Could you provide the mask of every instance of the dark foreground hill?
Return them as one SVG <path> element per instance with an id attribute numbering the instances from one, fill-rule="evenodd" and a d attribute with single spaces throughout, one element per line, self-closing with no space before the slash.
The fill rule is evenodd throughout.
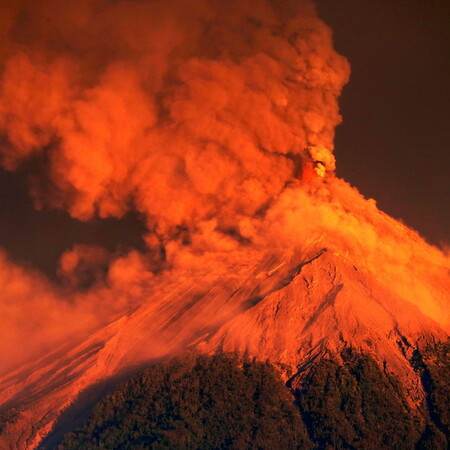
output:
<path id="1" fill-rule="evenodd" d="M 248 359 L 242 359 L 235 355 L 188 355 L 154 366 L 123 384 L 99 402 L 86 422 L 65 437 L 58 449 L 143 449 L 152 448 L 197 449 L 229 448 L 248 449 L 340 448 L 355 449 L 444 449 L 448 447 L 450 386 L 449 344 L 442 344 L 416 353 L 412 362 L 421 376 L 427 400 L 418 411 L 410 408 L 397 377 L 383 369 L 370 356 L 347 349 L 335 357 L 324 357 L 301 376 L 301 382 L 284 384 L 277 369 L 271 364 Z"/>

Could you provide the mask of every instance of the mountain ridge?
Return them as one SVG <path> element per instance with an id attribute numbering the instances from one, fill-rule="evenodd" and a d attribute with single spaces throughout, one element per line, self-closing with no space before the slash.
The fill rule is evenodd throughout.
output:
<path id="1" fill-rule="evenodd" d="M 276 264 L 272 258 L 243 264 L 231 274 L 206 272 L 202 275 L 174 277 L 171 284 L 165 278 L 162 290 L 156 289 L 146 302 L 94 333 L 78 345 L 44 357 L 0 379 L 0 400 L 3 410 L 14 408 L 20 413 L 15 423 L 6 425 L 2 438 L 7 448 L 36 447 L 57 423 L 61 412 L 73 404 L 85 389 L 139 368 L 190 347 L 208 353 L 235 351 L 275 362 L 292 386 L 299 385 L 306 368 L 313 362 L 328 354 L 338 355 L 343 348 L 352 347 L 371 354 L 385 370 L 395 373 L 404 385 L 410 405 L 417 408 L 425 398 L 419 377 L 409 362 L 413 350 L 448 337 L 447 332 L 433 320 L 421 312 L 418 307 L 390 292 L 367 271 L 359 269 L 345 258 L 330 249 L 322 249 L 311 256 Z M 22 436 L 17 441 L 18 430 Z"/>

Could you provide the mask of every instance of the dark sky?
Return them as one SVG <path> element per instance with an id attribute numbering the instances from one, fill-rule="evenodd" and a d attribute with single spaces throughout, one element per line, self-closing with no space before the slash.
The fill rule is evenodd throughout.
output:
<path id="1" fill-rule="evenodd" d="M 352 68 L 351 81 L 345 89 L 340 103 L 344 122 L 337 130 L 336 143 L 338 174 L 360 189 L 365 196 L 375 198 L 381 209 L 416 229 L 430 241 L 437 244 L 450 241 L 449 229 L 450 101 L 450 0 L 317 0 L 320 16 L 334 29 L 335 47 L 350 60 Z M 35 212 L 27 195 L 25 174 L 10 174 L 0 169 L 0 247 L 6 248 L 14 259 L 26 261 L 50 274 L 54 271 L 60 253 L 75 243 L 96 243 L 114 249 L 117 244 L 127 247 L 143 245 L 140 238 L 143 228 L 137 217 L 129 217 L 122 221 L 112 220 L 96 220 L 89 224 L 77 222 L 62 212 Z"/>
<path id="2" fill-rule="evenodd" d="M 420 232 L 427 240 L 436 244 L 450 242 L 450 185 L 449 181 L 450 143 L 450 0 L 316 0 L 320 16 L 334 31 L 335 48 L 349 59 L 352 69 L 351 80 L 345 89 L 340 104 L 344 122 L 338 129 L 335 142 L 338 174 L 353 184 L 366 196 L 375 198 L 380 208 Z"/>
<path id="3" fill-rule="evenodd" d="M 36 211 L 28 194 L 28 174 L 22 171 L 11 173 L 0 169 L 0 246 L 6 250 L 11 258 L 17 262 L 24 263 L 39 269 L 53 278 L 57 264 L 62 252 L 75 244 L 93 244 L 102 246 L 112 251 L 121 250 L 125 251 L 131 248 L 143 248 L 143 242 L 141 237 L 145 231 L 143 224 L 136 215 L 129 215 L 121 220 L 113 219 L 97 219 L 86 222 L 81 222 L 71 218 L 66 212 L 53 210 Z"/>

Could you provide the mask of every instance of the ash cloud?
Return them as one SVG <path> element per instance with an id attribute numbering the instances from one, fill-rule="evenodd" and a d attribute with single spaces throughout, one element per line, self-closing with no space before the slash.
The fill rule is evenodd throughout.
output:
<path id="1" fill-rule="evenodd" d="M 269 203 L 296 174 L 296 156 L 310 158 L 307 148 L 319 149 L 328 170 L 333 170 L 334 160 L 332 156 L 334 128 L 340 121 L 337 98 L 350 73 L 347 61 L 333 50 L 330 29 L 318 19 L 312 5 L 306 0 L 296 6 L 280 8 L 270 1 L 108 1 L 86 0 L 65 5 L 53 0 L 32 3 L 23 2 L 6 14 L 10 18 L 3 53 L 0 93 L 0 132 L 5 143 L 0 150 L 3 167 L 12 170 L 31 159 L 45 159 L 45 180 L 31 192 L 37 205 L 64 209 L 77 219 L 88 220 L 94 216 L 120 217 L 133 208 L 145 215 L 149 231 L 165 239 L 173 237 L 180 228 L 195 229 L 200 221 L 216 218 L 221 229 L 233 228 L 236 217 L 254 215 Z"/>

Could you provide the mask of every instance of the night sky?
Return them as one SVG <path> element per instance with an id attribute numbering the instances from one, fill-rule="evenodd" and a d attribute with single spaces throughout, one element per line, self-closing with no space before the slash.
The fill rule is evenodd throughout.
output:
<path id="1" fill-rule="evenodd" d="M 337 162 L 337 174 L 356 186 L 365 196 L 374 198 L 381 209 L 420 232 L 428 241 L 438 245 L 450 243 L 450 185 L 449 181 L 450 147 L 450 2 L 446 0 L 407 1 L 402 0 L 317 0 L 319 15 L 334 31 L 334 47 L 349 59 L 353 71 L 340 102 L 343 124 L 337 128 L 335 151 Z"/>
<path id="2" fill-rule="evenodd" d="M 349 59 L 352 69 L 351 79 L 340 101 L 344 122 L 337 130 L 336 143 L 337 173 L 359 189 L 367 197 L 375 198 L 381 209 L 417 230 L 429 241 L 436 244 L 449 242 L 449 215 L 450 193 L 448 172 L 450 142 L 448 135 L 450 127 L 450 1 L 364 0 L 317 0 L 319 14 L 334 30 L 335 48 Z M 8 173 L 0 169 L 0 246 L 5 248 L 15 260 L 24 261 L 50 274 L 54 271 L 60 253 L 75 243 L 97 243 L 113 249 L 117 244 L 126 247 L 141 246 L 142 225 L 137 217 L 130 216 L 123 220 L 96 220 L 91 223 L 82 223 L 71 219 L 63 212 L 35 212 L 27 194 L 26 173 Z"/>

